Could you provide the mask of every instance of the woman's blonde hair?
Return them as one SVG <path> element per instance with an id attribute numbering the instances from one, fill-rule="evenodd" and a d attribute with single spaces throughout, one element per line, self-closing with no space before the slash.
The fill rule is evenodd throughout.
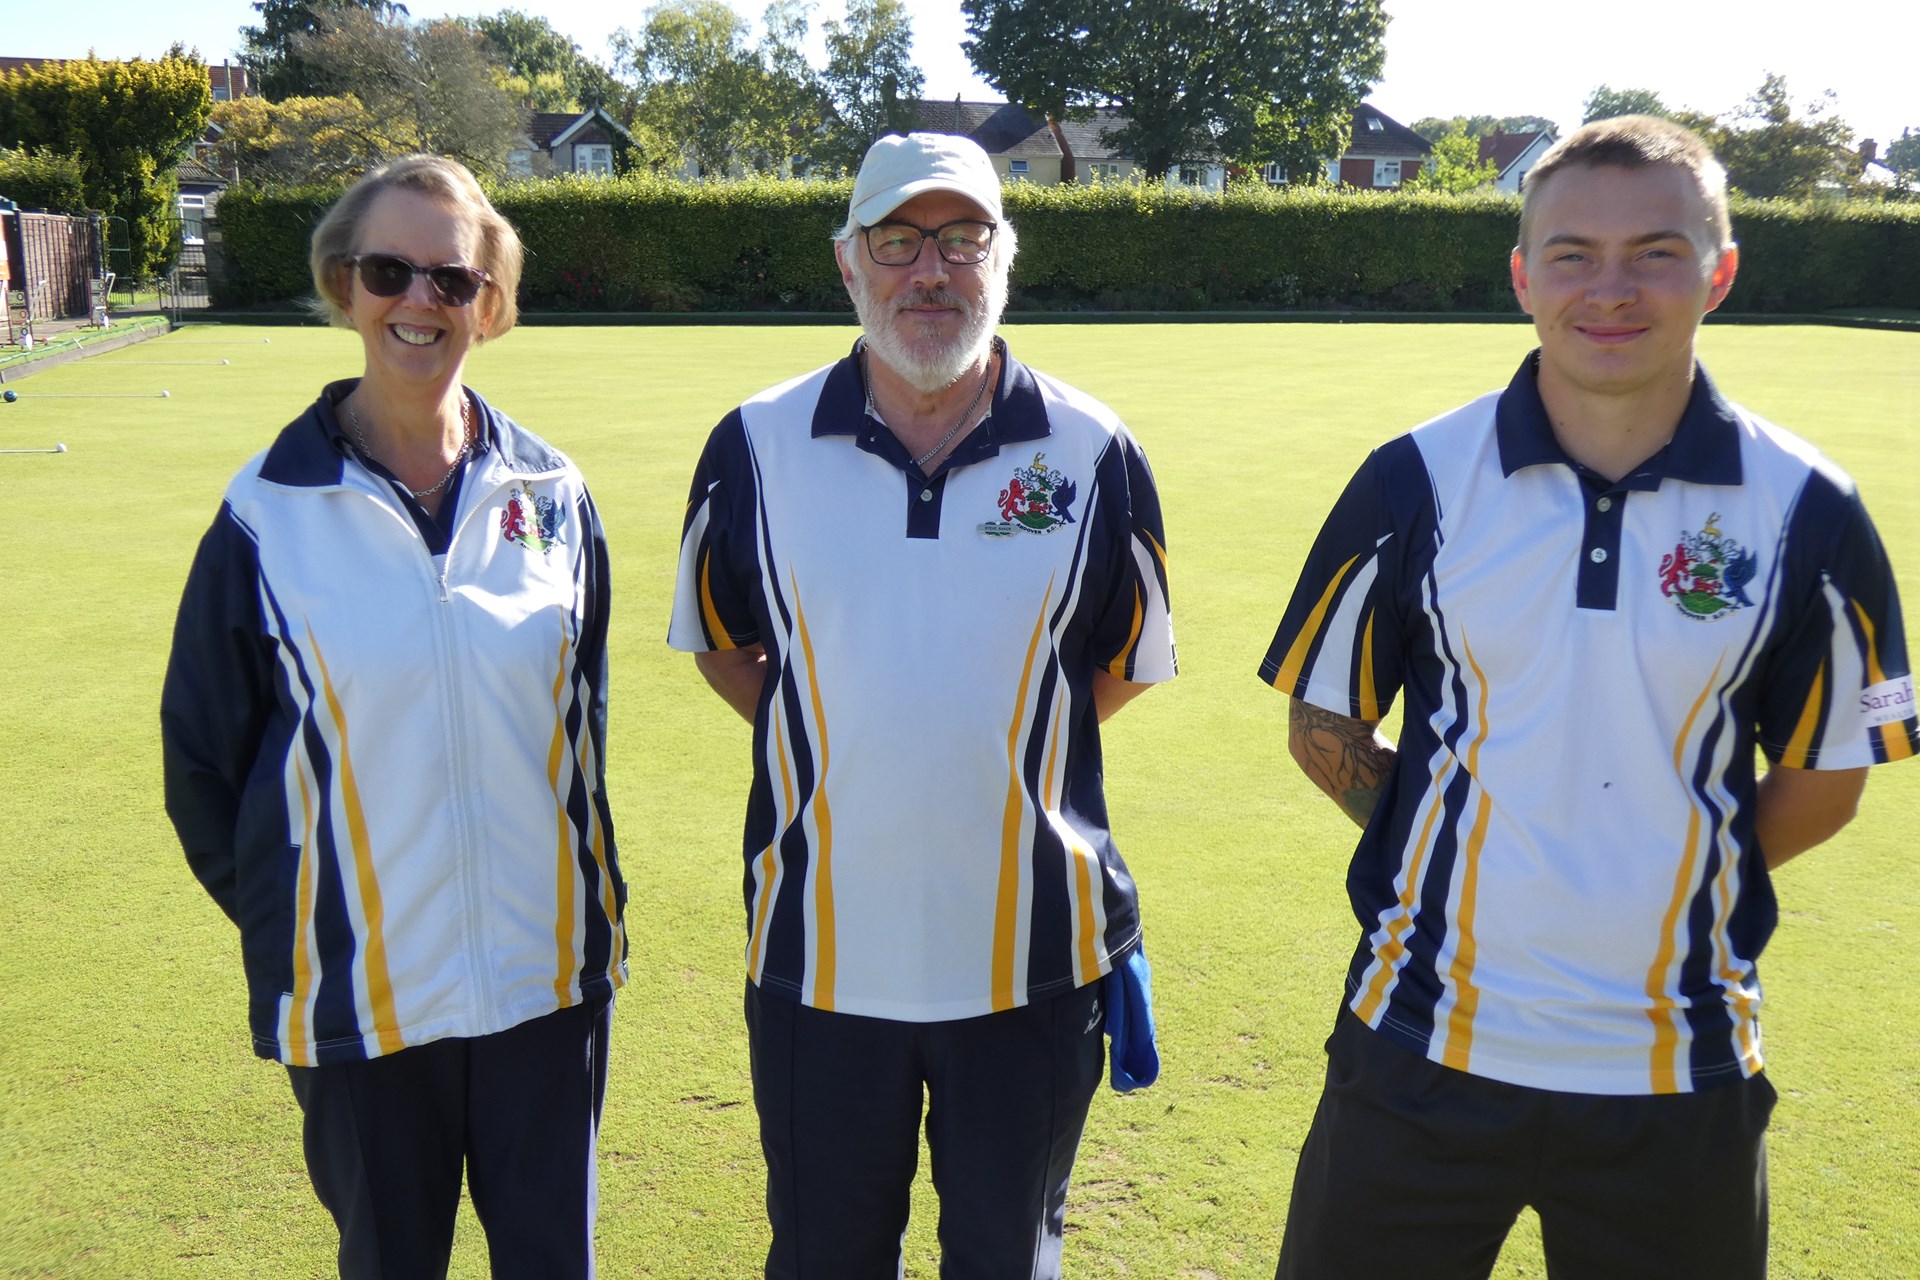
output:
<path id="1" fill-rule="evenodd" d="M 472 222 L 480 237 L 479 262 L 471 264 L 488 273 L 492 297 L 483 335 L 496 338 L 511 329 L 517 320 L 517 293 L 525 251 L 514 227 L 495 209 L 469 170 L 454 160 L 426 153 L 401 157 L 369 171 L 340 197 L 316 226 L 311 240 L 310 269 L 317 297 L 316 309 L 333 325 L 348 326 L 346 268 L 353 257 L 360 224 L 377 197 L 388 189 L 404 189 L 425 195 Z"/>

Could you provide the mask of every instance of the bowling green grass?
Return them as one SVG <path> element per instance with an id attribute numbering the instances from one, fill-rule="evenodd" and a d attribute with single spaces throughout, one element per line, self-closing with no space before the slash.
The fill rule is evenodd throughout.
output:
<path id="1" fill-rule="evenodd" d="M 66 455 L 0 456 L 10 527 L 0 580 L 6 636 L 0 667 L 0 1274 L 9 1277 L 314 1277 L 331 1274 L 331 1226 L 304 1181 L 296 1111 L 282 1071 L 250 1054 L 236 934 L 189 876 L 161 807 L 156 707 L 172 618 L 188 560 L 229 476 L 329 380 L 359 371 L 358 342 L 339 330 L 199 326 L 15 383 L 22 400 L 0 407 L 0 448 L 67 443 Z M 1355 931 L 1342 888 L 1353 828 L 1295 772 L 1284 747 L 1285 701 L 1254 673 L 1321 516 L 1367 448 L 1506 379 L 1530 342 L 1520 325 L 1090 325 L 1012 327 L 1013 351 L 1112 404 L 1146 445 L 1163 489 L 1182 676 L 1133 705 L 1107 729 L 1107 784 L 1117 838 L 1138 878 L 1154 961 L 1164 1074 L 1149 1091 L 1097 1098 L 1068 1206 L 1067 1274 L 1080 1280 L 1260 1280 L 1272 1274 L 1292 1172 L 1320 1084 L 1325 1036 Z M 748 777 L 748 732 L 664 643 L 687 477 L 709 426 L 744 396 L 844 353 L 850 328 L 548 328 L 519 330 L 471 359 L 469 383 L 580 462 L 604 511 L 616 574 L 609 785 L 629 884 L 633 979 L 619 1003 L 601 1149 L 600 1259 L 606 1277 L 730 1280 L 754 1275 L 765 1248 L 761 1171 L 740 1015 L 743 925 L 737 838 Z M 1774 1277 L 1879 1280 L 1920 1274 L 1920 1015 L 1907 998 L 1920 957 L 1920 763 L 1876 769 L 1854 826 L 1777 877 L 1782 922 L 1765 957 L 1767 1063 L 1782 1096 L 1771 1136 Z M 1909 608 L 1920 610 L 1920 335 L 1827 328 L 1724 326 L 1707 330 L 1701 352 L 1727 394 L 1813 440 L 1856 477 L 1894 558 Z M 931 1280 L 935 1211 L 922 1167 L 907 1272 Z M 1536 1226 L 1523 1218 L 1495 1274 L 1543 1277 Z M 484 1276 L 483 1237 L 464 1209 L 453 1275 Z M 167 400 L 51 397 L 165 389 Z M 819 494 L 824 519 L 844 495 Z"/>

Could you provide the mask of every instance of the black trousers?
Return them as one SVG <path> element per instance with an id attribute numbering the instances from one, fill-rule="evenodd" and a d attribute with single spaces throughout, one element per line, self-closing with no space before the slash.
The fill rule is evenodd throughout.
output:
<path id="1" fill-rule="evenodd" d="M 593 1229 L 597 1203 L 595 1144 L 604 1094 L 611 1004 L 604 1002 L 567 1008 L 486 1037 L 437 1040 L 379 1058 L 315 1068 L 288 1067 L 294 1093 L 303 1111 L 305 1156 L 314 1189 L 340 1229 L 339 1270 L 344 1280 L 441 1280 L 448 1271 L 463 1171 L 488 1244 L 492 1275 L 498 1279 L 583 1280 L 593 1274 Z"/>
<path id="2" fill-rule="evenodd" d="M 923 1095 L 933 1180 L 938 1196 L 942 1280 L 1055 1280 L 1059 1276 L 1066 1192 L 1075 1155 L 1103 1063 L 1103 1011 L 1097 982 L 1049 1001 L 961 1021 L 914 1023 L 819 1011 L 747 986 L 746 1005 L 753 1083 L 768 1171 L 767 1202 L 773 1237 L 765 1272 L 769 1280 L 897 1280 L 917 1161 Z"/>
<path id="3" fill-rule="evenodd" d="M 1480 1280 L 1488 1275 L 1520 1208 L 1531 1205 L 1539 1215 L 1549 1276 L 1556 1280 L 1757 1280 L 1766 1275 L 1767 1197 L 1764 1132 L 1777 1095 L 1763 1075 L 1687 1095 L 1617 1096 L 1556 1092 L 1504 1084 L 1441 1066 L 1373 1031 L 1343 1008 L 1331 1038 L 1325 1089 L 1298 1163 L 1277 1280 L 1378 1280 L 1400 1274 L 1427 1280 Z"/>

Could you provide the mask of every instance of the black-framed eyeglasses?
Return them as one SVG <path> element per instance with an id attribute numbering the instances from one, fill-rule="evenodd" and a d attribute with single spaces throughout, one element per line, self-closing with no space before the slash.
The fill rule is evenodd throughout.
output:
<path id="1" fill-rule="evenodd" d="M 440 301 L 449 307 L 464 307 L 472 303 L 482 287 L 491 281 L 487 272 L 459 264 L 417 265 L 402 257 L 381 253 L 355 255 L 347 261 L 358 271 L 361 284 L 372 295 L 385 298 L 398 296 L 406 292 L 416 274 L 425 276 Z"/>
<path id="2" fill-rule="evenodd" d="M 876 264 L 888 266 L 906 265 L 918 260 L 923 240 L 932 239 L 941 258 L 950 264 L 969 265 L 981 263 L 988 255 L 997 223 L 978 220 L 955 220 L 930 230 L 901 221 L 887 221 L 863 228 L 863 235 L 871 258 Z"/>

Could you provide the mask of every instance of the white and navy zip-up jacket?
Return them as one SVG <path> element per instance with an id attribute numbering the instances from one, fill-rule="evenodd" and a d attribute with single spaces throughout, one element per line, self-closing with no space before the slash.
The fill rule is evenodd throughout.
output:
<path id="1" fill-rule="evenodd" d="M 1348 1007 L 1369 1026 L 1436 1062 L 1497 1081 L 1554 1090 L 1625 1096 L 1689 1092 L 1752 1076 L 1762 1070 L 1757 963 L 1778 909 L 1755 833 L 1756 748 L 1781 767 L 1845 770 L 1912 757 L 1920 743 L 1896 583 L 1853 482 L 1809 445 L 1723 399 L 1702 370 L 1669 445 L 1614 482 L 1574 464 L 1556 442 L 1529 358 L 1508 386 L 1379 447 L 1362 466 L 1326 521 L 1260 672 L 1275 688 L 1337 714 L 1373 722 L 1403 695 L 1404 720 L 1394 772 L 1355 852 L 1347 887 L 1363 932 L 1347 976 Z"/>
<path id="2" fill-rule="evenodd" d="M 183 596 L 161 704 L 167 806 L 195 875 L 241 930 L 254 1046 L 260 1056 L 303 1067 L 374 1057 L 445 1037 L 489 1035 L 563 1007 L 605 997 L 625 982 L 624 895 L 604 787 L 608 567 L 601 525 L 578 470 L 562 455 L 474 397 L 485 447 L 466 467 L 444 554 L 436 556 L 392 486 L 355 459 L 340 434 L 333 407 L 355 384 L 338 382 L 237 475 L 197 553 Z"/>

